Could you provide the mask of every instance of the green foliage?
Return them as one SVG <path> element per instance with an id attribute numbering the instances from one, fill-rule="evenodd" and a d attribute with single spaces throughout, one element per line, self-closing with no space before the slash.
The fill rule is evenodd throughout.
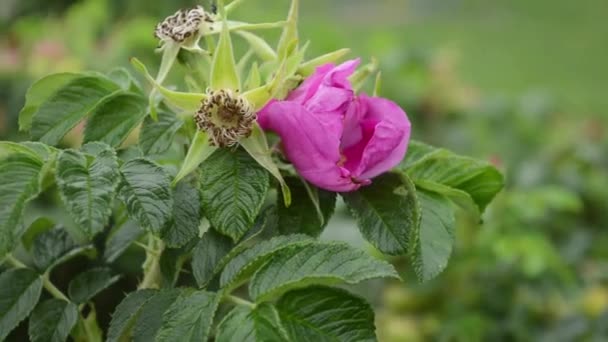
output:
<path id="1" fill-rule="evenodd" d="M 245 342 L 266 341 L 282 341 L 289 340 L 280 320 L 277 310 L 270 304 L 264 303 L 253 308 L 240 306 L 234 308 L 222 321 L 218 327 L 218 335 L 215 339 L 219 342 L 241 341 Z"/>
<path id="2" fill-rule="evenodd" d="M 156 290 L 141 290 L 128 294 L 117 307 L 110 323 L 107 340 L 109 342 L 115 342 L 127 340 L 131 337 L 131 332 L 134 322 L 138 318 L 142 308 L 156 293 Z"/>
<path id="3" fill-rule="evenodd" d="M 170 220 L 166 225 L 162 233 L 162 237 L 168 247 L 177 248 L 182 247 L 194 238 L 198 236 L 201 217 L 200 200 L 199 191 L 192 185 L 184 181 L 178 183 L 174 191 L 173 212 Z"/>
<path id="4" fill-rule="evenodd" d="M 277 202 L 278 212 L 278 229 L 283 234 L 287 234 L 304 233 L 314 237 L 318 237 L 326 226 L 334 212 L 336 199 L 336 194 L 331 192 L 325 191 L 308 184 L 303 183 L 304 181 L 294 177 L 287 178 L 286 183 L 291 191 L 291 202 L 290 206 L 286 206 L 283 197 Z"/>
<path id="5" fill-rule="evenodd" d="M 113 276 L 111 270 L 107 268 L 96 268 L 85 271 L 73 278 L 69 285 L 68 293 L 71 300 L 76 303 L 84 303 L 92 299 L 96 295 L 119 280 L 120 276 Z"/>
<path id="6" fill-rule="evenodd" d="M 373 184 L 359 191 L 342 195 L 353 214 L 357 219 L 361 232 L 366 239 L 382 252 L 393 255 L 400 255 L 407 254 L 419 234 L 420 210 L 416 195 L 415 187 L 406 176 L 395 173 L 378 177 Z"/>
<path id="7" fill-rule="evenodd" d="M 57 182 L 62 198 L 74 220 L 86 236 L 91 237 L 102 231 L 110 216 L 112 207 L 112 202 L 119 177 L 118 162 L 114 151 L 106 145 L 94 155 L 90 155 L 73 150 L 65 150 L 60 153 L 57 161 L 56 172 Z"/>
<path id="8" fill-rule="evenodd" d="M 173 199 L 170 185 L 171 181 L 165 170 L 160 166 L 149 160 L 143 159 L 134 159 L 124 164 L 120 169 L 121 179 L 118 189 L 118 194 L 125 203 L 130 216 L 136 220 L 143 229 L 159 234 L 171 217 L 173 205 Z"/>
<path id="9" fill-rule="evenodd" d="M 236 241 L 242 237 L 251 227 L 264 202 L 269 185 L 268 173 L 244 151 L 240 149 L 233 151 L 223 149 L 217 151 L 202 164 L 201 171 L 201 199 L 203 210 L 214 228 Z"/>
<path id="10" fill-rule="evenodd" d="M 75 304 L 58 299 L 51 299 L 42 302 L 35 308 L 30 317 L 28 333 L 32 342 L 61 342 L 65 341 L 76 324 L 78 319 L 78 309 Z"/>
<path id="11" fill-rule="evenodd" d="M 207 340 L 213 319 L 220 299 L 218 295 L 210 292 L 202 291 L 186 291 L 181 294 L 163 315 L 163 322 L 155 340 L 158 341 L 173 341 L 177 340 L 184 341 L 203 341 Z"/>
<path id="12" fill-rule="evenodd" d="M 184 123 L 183 121 L 178 119 L 175 114 L 165 111 L 159 111 L 157 122 L 150 117 L 147 117 L 144 121 L 139 138 L 139 145 L 143 153 L 147 155 L 161 154 L 170 148 L 174 140 L 175 135 Z"/>
<path id="13" fill-rule="evenodd" d="M 299 340 L 316 341 L 375 341 L 374 312 L 368 303 L 344 290 L 326 287 L 313 287 L 305 290 L 296 290 L 289 292 L 282 296 L 276 305 L 277 310 L 290 339 L 295 341 Z"/>
<path id="14" fill-rule="evenodd" d="M 34 308 L 40 296 L 42 287 L 42 280 L 37 273 L 27 269 L 13 269 L 0 274 L 0 339 L 4 340 L 10 331 L 18 325 L 21 321 L 27 317 Z"/>
<path id="15" fill-rule="evenodd" d="M 59 227 L 57 228 L 43 232 L 36 236 L 32 248 L 32 254 L 36 266 L 40 271 L 44 271 L 58 264 L 63 260 L 70 257 L 74 252 L 78 253 L 79 252 L 73 239 L 65 230 Z"/>
<path id="16" fill-rule="evenodd" d="M 101 101 L 92 112 L 88 120 L 84 134 L 84 142 L 100 141 L 115 147 L 119 147 L 133 130 L 143 121 L 147 114 L 147 102 L 143 96 L 129 92 L 116 92 L 109 97 Z"/>
<path id="17" fill-rule="evenodd" d="M 37 195 L 40 189 L 39 180 L 44 163 L 42 159 L 33 151 L 28 148 L 14 144 L 5 144 L 0 147 L 0 177 L 3 181 L 0 184 L 0 256 L 3 256 L 14 248 L 14 244 L 17 238 L 23 212 L 27 203 Z M 10 146 L 12 150 L 7 149 Z"/>
<path id="18" fill-rule="evenodd" d="M 65 135 L 100 104 L 107 97 L 111 95 L 119 89 L 117 85 L 104 77 L 95 75 L 82 75 L 69 81 L 59 88 L 40 105 L 32 117 L 31 132 L 31 137 L 49 145 L 57 145 Z"/>
<path id="19" fill-rule="evenodd" d="M 383 277 L 400 279 L 393 266 L 386 262 L 375 259 L 368 254 L 344 244 L 334 244 L 316 243 L 310 245 L 281 250 L 273 255 L 271 259 L 256 272 L 249 286 L 250 296 L 257 301 L 265 301 L 289 290 L 308 286 L 312 284 L 321 284 L 332 285 L 342 283 L 355 284 L 368 279 Z"/>

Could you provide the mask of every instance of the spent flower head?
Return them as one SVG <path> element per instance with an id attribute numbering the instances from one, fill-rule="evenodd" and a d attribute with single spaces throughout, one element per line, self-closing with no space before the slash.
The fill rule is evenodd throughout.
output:
<path id="1" fill-rule="evenodd" d="M 190 9 L 183 9 L 179 10 L 174 14 L 166 18 L 161 22 L 157 24 L 154 33 L 155 37 L 161 41 L 161 45 L 163 42 L 172 41 L 178 43 L 184 43 L 188 38 L 198 39 L 201 31 L 205 26 L 210 29 L 214 21 L 212 14 L 206 12 L 202 6 L 197 6 Z"/>
<path id="2" fill-rule="evenodd" d="M 195 119 L 198 129 L 206 131 L 209 136 L 209 142 L 212 146 L 223 147 L 230 147 L 236 145 L 241 138 L 250 136 L 257 117 L 256 113 L 249 101 L 235 91 L 228 89 L 224 89 L 216 90 L 208 89 L 207 96 L 202 102 L 202 106 L 195 115 Z"/>

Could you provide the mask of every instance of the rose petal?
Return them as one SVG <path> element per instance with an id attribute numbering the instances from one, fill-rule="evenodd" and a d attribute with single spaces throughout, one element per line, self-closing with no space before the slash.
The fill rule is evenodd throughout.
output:
<path id="1" fill-rule="evenodd" d="M 321 121 L 319 117 L 327 118 L 329 115 L 318 115 L 310 112 L 303 106 L 297 103 L 289 101 L 277 102 L 275 101 L 266 106 L 259 114 L 258 122 L 265 129 L 274 131 L 281 137 L 284 150 L 287 157 L 293 164 L 300 175 L 313 184 L 324 189 L 334 191 L 351 191 L 356 189 L 360 186 L 352 182 L 349 171 L 338 166 L 340 159 L 340 138 L 342 134 L 341 126 L 335 126 L 335 120 Z"/>

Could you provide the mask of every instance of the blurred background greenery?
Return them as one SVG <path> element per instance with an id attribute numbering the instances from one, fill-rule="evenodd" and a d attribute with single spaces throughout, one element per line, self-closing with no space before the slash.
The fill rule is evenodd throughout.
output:
<path id="1" fill-rule="evenodd" d="M 607 341 L 608 337 L 608 118 L 603 109 L 608 108 L 608 26 L 606 22 L 608 3 L 604 0 L 449 0 L 302 0 L 301 36 L 311 43 L 311 56 L 348 46 L 365 61 L 377 57 L 384 76 L 382 94 L 400 103 L 412 119 L 415 138 L 493 162 L 506 173 L 508 186 L 484 215 L 482 224 L 462 214 L 459 218 L 456 249 L 446 271 L 430 283 L 418 284 L 403 260 L 392 260 L 401 267 L 406 283 L 371 283 L 357 290 L 377 306 L 377 324 L 381 341 Z M 103 0 L 3 0 L 0 4 L 0 138 L 18 140 L 27 138 L 17 132 L 17 115 L 23 103 L 25 90 L 35 79 L 53 72 L 91 69 L 107 71 L 117 66 L 128 66 L 128 57 L 136 56 L 149 65 L 158 65 L 159 57 L 152 52 L 157 43 L 152 34 L 155 23 L 181 7 L 195 5 L 195 1 Z M 235 16 L 250 21 L 278 20 L 286 14 L 289 0 L 247 0 Z M 323 237 L 350 241 L 363 245 L 346 212 L 342 210 Z M 101 313 L 102 325 L 110 313 Z"/>

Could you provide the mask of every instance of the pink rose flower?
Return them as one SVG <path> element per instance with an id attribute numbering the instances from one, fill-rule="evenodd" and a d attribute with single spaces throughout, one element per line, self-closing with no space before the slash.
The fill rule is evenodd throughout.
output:
<path id="1" fill-rule="evenodd" d="M 409 142 L 411 127 L 405 112 L 397 104 L 382 98 L 370 97 L 364 94 L 356 97 L 348 78 L 353 74 L 359 63 L 359 59 L 346 62 L 336 67 L 330 64 L 320 67 L 283 101 L 272 101 L 258 113 L 258 120 L 263 129 L 276 132 L 281 138 L 286 157 L 291 161 L 300 175 L 311 183 L 323 189 L 339 192 L 349 192 L 371 183 L 371 179 L 393 168 L 403 159 Z"/>

